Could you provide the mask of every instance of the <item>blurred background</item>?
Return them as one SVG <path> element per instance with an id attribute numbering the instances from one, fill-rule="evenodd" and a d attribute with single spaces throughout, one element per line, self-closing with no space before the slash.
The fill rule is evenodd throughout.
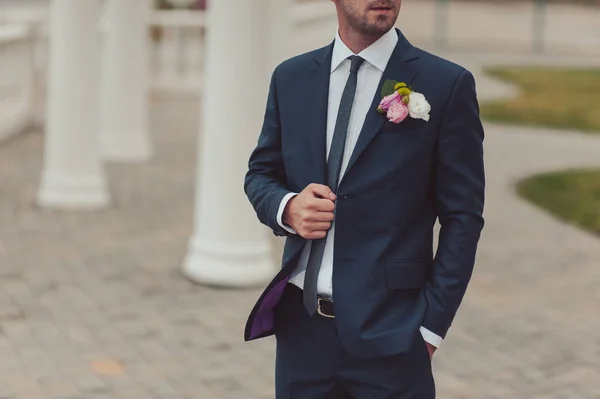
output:
<path id="1" fill-rule="evenodd" d="M 260 129 L 270 72 L 284 58 L 331 43 L 337 26 L 334 6 L 327 0 L 216 0 L 207 4 L 200 0 L 0 0 L 0 398 L 23 399 L 83 398 L 272 399 L 274 339 L 243 343 L 244 320 L 265 284 L 277 271 L 282 242 L 258 223 L 241 187 L 247 161 Z M 487 204 L 485 226 L 473 279 L 452 329 L 433 360 L 439 398 L 600 399 L 600 15 L 600 1 L 488 0 L 405 0 L 397 26 L 416 45 L 467 67 L 475 74 L 486 133 Z"/>

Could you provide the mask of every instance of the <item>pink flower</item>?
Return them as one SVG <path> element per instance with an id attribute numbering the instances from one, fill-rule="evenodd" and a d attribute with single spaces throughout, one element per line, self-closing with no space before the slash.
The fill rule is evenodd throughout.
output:
<path id="1" fill-rule="evenodd" d="M 396 90 L 394 93 L 387 96 L 382 99 L 379 106 L 385 111 L 387 112 L 392 106 L 398 103 L 403 99 L 401 97 Z"/>
<path id="2" fill-rule="evenodd" d="M 390 121 L 397 124 L 401 122 L 408 116 L 409 112 L 407 105 L 400 101 L 393 104 L 389 109 L 387 113 L 387 116 Z"/>

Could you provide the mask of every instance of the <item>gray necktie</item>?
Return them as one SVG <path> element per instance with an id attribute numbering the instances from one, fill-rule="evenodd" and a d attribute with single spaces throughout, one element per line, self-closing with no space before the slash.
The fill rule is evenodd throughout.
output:
<path id="1" fill-rule="evenodd" d="M 351 67 L 349 76 L 343 92 L 336 121 L 332 143 L 330 148 L 327 166 L 327 186 L 335 193 L 337 192 L 347 134 L 353 102 L 357 85 L 357 75 L 360 68 L 365 60 L 358 56 L 350 56 Z M 324 253 L 326 238 L 312 241 L 310 254 L 308 259 L 304 283 L 303 300 L 306 309 L 310 315 L 314 315 L 317 308 L 317 285 L 318 277 Z"/>

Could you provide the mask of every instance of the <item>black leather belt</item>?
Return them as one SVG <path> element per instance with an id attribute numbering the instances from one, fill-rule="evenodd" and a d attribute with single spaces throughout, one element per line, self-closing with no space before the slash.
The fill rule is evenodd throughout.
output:
<path id="1" fill-rule="evenodd" d="M 317 313 L 322 316 L 328 318 L 335 318 L 333 302 L 334 301 L 330 298 L 326 297 L 318 296 L 317 301 Z"/>
<path id="2" fill-rule="evenodd" d="M 332 298 L 326 296 L 318 295 L 317 298 L 317 314 L 323 317 L 329 318 L 331 319 L 335 318 L 333 302 Z M 302 289 L 291 283 L 289 283 L 286 288 L 290 295 L 293 295 L 294 301 L 298 301 L 302 304 L 303 298 L 303 293 Z"/>

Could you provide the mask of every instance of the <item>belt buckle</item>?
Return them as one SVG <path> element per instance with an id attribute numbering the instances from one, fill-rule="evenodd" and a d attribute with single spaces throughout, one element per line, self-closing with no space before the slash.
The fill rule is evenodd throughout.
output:
<path id="1" fill-rule="evenodd" d="M 317 297 L 317 313 L 322 316 L 328 318 L 334 319 L 336 317 L 333 315 L 329 315 L 322 312 L 321 307 L 322 302 L 334 303 L 333 302 L 333 301 L 328 299 L 319 297 L 318 299 Z"/>

